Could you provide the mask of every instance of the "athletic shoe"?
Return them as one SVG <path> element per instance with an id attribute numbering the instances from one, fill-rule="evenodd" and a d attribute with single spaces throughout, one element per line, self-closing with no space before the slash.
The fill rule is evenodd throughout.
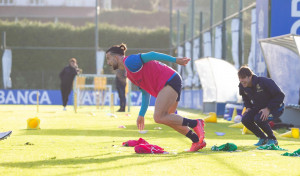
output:
<path id="1" fill-rule="evenodd" d="M 278 145 L 278 141 L 273 139 L 268 139 L 267 143 L 268 145 L 273 144 L 277 146 Z"/>
<path id="2" fill-rule="evenodd" d="M 262 139 L 264 138 L 259 138 L 259 139 L 258 143 L 254 144 L 256 146 L 261 146 L 267 144 L 268 140 L 267 138 Z"/>
<path id="3" fill-rule="evenodd" d="M 190 152 L 194 152 L 199 150 L 200 149 L 204 148 L 206 146 L 206 142 L 205 141 L 201 142 L 200 141 L 198 142 L 192 143 L 192 145 L 189 151 Z"/>
<path id="4" fill-rule="evenodd" d="M 12 131 L 8 131 L 6 132 L 0 133 L 0 140 L 4 140 L 5 139 L 11 135 Z"/>
<path id="5" fill-rule="evenodd" d="M 65 106 L 63 109 L 63 111 L 66 111 L 67 110 Z"/>
<path id="6" fill-rule="evenodd" d="M 205 136 L 204 125 L 205 127 L 204 121 L 201 119 L 197 119 L 197 126 L 193 128 L 193 129 L 199 138 L 199 142 L 200 142 L 202 143 Z"/>
<path id="7" fill-rule="evenodd" d="M 121 108 L 116 112 L 125 112 L 125 109 L 121 109 Z"/>

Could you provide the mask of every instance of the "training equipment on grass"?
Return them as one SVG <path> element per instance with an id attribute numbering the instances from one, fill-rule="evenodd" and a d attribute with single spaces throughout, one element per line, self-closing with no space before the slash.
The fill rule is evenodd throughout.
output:
<path id="1" fill-rule="evenodd" d="M 135 146 L 135 148 L 134 148 L 136 153 L 143 154 L 168 154 L 168 152 L 164 151 L 164 149 L 156 145 L 148 144 L 142 144 Z"/>
<path id="2" fill-rule="evenodd" d="M 245 134 L 253 134 L 251 131 L 244 126 L 242 130 L 242 134 L 244 135 Z"/>
<path id="3" fill-rule="evenodd" d="M 113 113 L 114 113 L 114 95 L 115 94 L 111 93 L 110 98 L 110 112 Z"/>
<path id="4" fill-rule="evenodd" d="M 204 122 L 212 123 L 216 123 L 217 121 L 217 117 L 215 112 L 211 112 L 208 114 L 210 115 L 204 118 Z"/>
<path id="5" fill-rule="evenodd" d="M 102 110 L 104 106 L 110 106 L 109 110 L 112 111 L 109 113 L 114 113 L 114 105 L 117 104 L 116 97 L 117 92 L 113 85 L 115 84 L 115 75 L 107 75 L 101 74 L 103 75 L 89 74 L 81 74 L 77 76 L 76 76 L 74 80 L 73 87 L 73 97 L 74 108 L 75 112 L 77 112 L 79 108 L 88 105 L 88 106 L 93 105 L 95 105 L 97 109 L 100 109 L 100 105 Z M 129 82 L 127 93 L 129 96 L 131 93 L 131 85 L 130 87 L 131 82 Z M 129 108 L 131 103 L 129 100 L 127 104 L 128 110 Z"/>
<path id="6" fill-rule="evenodd" d="M 79 106 L 88 105 L 95 105 L 98 109 L 100 104 L 104 107 L 105 99 L 108 91 L 108 95 L 110 96 L 112 92 L 112 80 L 110 85 L 107 85 L 107 77 L 102 77 L 98 75 L 85 75 L 81 74 L 83 75 L 76 76 L 74 82 L 73 87 L 74 85 L 73 91 L 74 89 L 74 109 L 76 113 Z M 107 102 L 111 103 L 111 101 L 110 100 Z M 113 74 L 112 77 L 113 79 Z M 111 104 L 109 105 L 112 106 Z"/>
<path id="7" fill-rule="evenodd" d="M 300 157 L 300 149 L 297 150 L 292 153 L 289 153 L 287 152 L 281 155 L 284 156 L 293 156 Z"/>
<path id="8" fill-rule="evenodd" d="M 234 123 L 240 123 L 242 119 L 242 116 L 240 115 L 236 115 L 234 118 Z"/>
<path id="9" fill-rule="evenodd" d="M 11 135 L 12 131 L 6 131 L 8 132 L 4 132 L 0 133 L 0 140 L 4 140 L 5 139 Z"/>
<path id="10" fill-rule="evenodd" d="M 154 127 L 154 130 L 161 130 L 163 128 L 159 127 Z"/>
<path id="11" fill-rule="evenodd" d="M 220 132 L 214 132 L 219 136 L 224 136 L 225 134 L 226 133 Z"/>
<path id="12" fill-rule="evenodd" d="M 244 107 L 242 111 L 241 115 L 245 115 L 244 114 L 246 110 L 246 107 Z"/>
<path id="13" fill-rule="evenodd" d="M 291 128 L 291 130 L 293 138 L 299 138 L 299 128 Z"/>
<path id="14" fill-rule="evenodd" d="M 274 145 L 276 144 L 268 144 L 260 146 L 256 149 L 261 150 L 285 150 L 287 149 L 279 148 L 281 147 Z"/>
<path id="15" fill-rule="evenodd" d="M 225 106 L 224 115 L 224 119 L 230 121 L 231 121 L 233 116 L 234 117 L 237 115 L 241 115 L 243 108 L 243 106 L 238 104 L 234 104 L 228 103 Z"/>
<path id="16" fill-rule="evenodd" d="M 243 129 L 244 128 L 244 124 L 243 126 L 242 122 L 238 123 L 236 123 L 229 126 L 227 127 L 235 128 L 239 128 Z"/>
<path id="17" fill-rule="evenodd" d="M 238 109 L 234 108 L 233 113 L 231 119 L 232 122 L 234 122 L 235 118 L 237 115 L 237 110 Z"/>
<path id="18" fill-rule="evenodd" d="M 133 147 L 137 145 L 144 144 L 149 144 L 145 139 L 141 138 L 137 139 L 139 140 L 129 140 L 125 142 L 122 143 L 123 146 Z"/>
<path id="19" fill-rule="evenodd" d="M 299 138 L 299 128 L 291 128 L 291 131 L 289 131 L 280 135 L 281 137 L 294 138 Z"/>
<path id="20" fill-rule="evenodd" d="M 137 131 L 141 134 L 145 134 L 149 131 L 145 130 L 141 130 L 143 131 Z"/>
<path id="21" fill-rule="evenodd" d="M 37 117 L 33 118 L 29 118 L 27 121 L 27 129 L 40 129 L 40 119 Z"/>
<path id="22" fill-rule="evenodd" d="M 233 143 L 227 143 L 225 144 L 224 144 L 220 146 L 219 147 L 215 145 L 213 146 L 212 146 L 211 150 L 214 151 L 233 151 L 237 150 L 237 146 Z"/>

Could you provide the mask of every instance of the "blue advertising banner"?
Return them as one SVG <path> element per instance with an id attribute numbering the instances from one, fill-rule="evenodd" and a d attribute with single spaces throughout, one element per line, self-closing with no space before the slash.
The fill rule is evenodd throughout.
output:
<path id="1" fill-rule="evenodd" d="M 61 94 L 60 90 L 10 90 L 4 89 L 0 91 L 0 104 L 16 104 L 29 105 L 33 105 L 37 104 L 37 93 L 39 96 L 39 105 L 62 105 L 62 101 Z M 198 90 L 183 90 L 181 95 L 181 99 L 179 103 L 179 107 L 185 108 L 196 109 L 202 109 L 203 105 L 203 93 L 202 89 Z M 81 103 L 85 105 L 95 105 L 96 100 L 94 98 L 93 91 L 85 91 L 81 96 Z M 140 106 L 142 101 L 142 93 L 139 91 L 131 91 L 131 100 L 132 106 Z M 114 97 L 114 105 L 119 105 L 119 100 L 117 91 L 113 91 Z M 104 98 L 104 104 L 109 105 L 110 98 L 108 93 Z M 73 92 L 71 92 L 69 98 L 68 105 L 73 105 Z M 149 106 L 155 106 L 155 98 L 151 96 L 150 102 Z"/>
<path id="2" fill-rule="evenodd" d="M 269 5 L 269 0 L 256 0 L 256 19 L 257 17 L 256 24 L 256 47 L 255 51 L 256 51 L 255 57 L 254 68 L 254 73 L 259 76 L 267 76 L 267 68 L 264 60 L 262 51 L 259 44 L 259 39 L 268 38 L 268 25 L 269 9 L 268 11 Z"/>
<path id="3" fill-rule="evenodd" d="M 273 37 L 288 34 L 300 34 L 300 0 L 272 0 L 271 7 L 271 37 Z"/>
<path id="4" fill-rule="evenodd" d="M 38 90 L 40 91 L 34 90 L 11 90 L 3 89 L 5 90 L 0 90 L 0 104 L 18 104 L 33 105 L 37 104 L 37 94 L 39 91 L 39 104 L 42 105 L 62 105 L 62 101 L 61 94 L 60 90 Z M 91 92 L 93 91 L 86 91 L 81 94 L 81 103 L 85 105 L 95 105 L 96 100 L 95 100 L 93 95 Z M 133 106 L 137 106 L 141 105 L 142 97 L 142 95 L 140 91 L 134 91 L 132 92 L 131 93 L 131 102 Z M 114 105 L 119 105 L 119 100 L 117 91 L 113 91 L 114 96 L 115 98 Z M 109 103 L 110 99 L 109 94 L 106 94 L 104 99 L 104 103 L 105 105 L 109 105 Z M 73 105 L 73 92 L 71 92 L 69 96 L 68 106 L 69 105 Z M 150 105 L 154 105 L 155 103 L 155 98 L 151 96 Z"/>

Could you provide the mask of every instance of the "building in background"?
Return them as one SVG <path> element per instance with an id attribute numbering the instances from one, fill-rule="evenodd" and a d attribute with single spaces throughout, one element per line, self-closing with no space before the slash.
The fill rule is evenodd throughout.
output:
<path id="1" fill-rule="evenodd" d="M 78 26 L 84 25 L 88 22 L 94 23 L 95 9 L 95 0 L 0 0 L 0 19 L 4 20 L 13 21 L 17 21 L 25 19 L 36 21 L 45 22 L 64 22 L 72 24 Z M 104 10 L 111 10 L 111 0 L 99 0 L 99 6 Z"/>
<path id="2" fill-rule="evenodd" d="M 0 20 L 17 21 L 25 19 L 32 21 L 47 22 L 52 22 L 56 23 L 58 22 L 69 23 L 76 26 L 82 26 L 87 24 L 85 23 L 94 23 L 95 11 L 95 6 L 96 0 L 0 0 Z M 113 9 L 136 10 L 140 11 L 161 12 L 169 13 L 169 0 L 112 0 L 98 0 L 98 4 L 101 8 L 100 9 L 101 13 L 104 11 L 109 11 Z M 174 11 L 179 10 L 187 9 L 188 3 L 186 0 L 173 0 L 172 6 Z M 165 23 L 169 23 L 169 19 L 168 16 L 164 19 L 168 19 Z M 106 19 L 102 19 L 106 22 L 113 20 Z"/>

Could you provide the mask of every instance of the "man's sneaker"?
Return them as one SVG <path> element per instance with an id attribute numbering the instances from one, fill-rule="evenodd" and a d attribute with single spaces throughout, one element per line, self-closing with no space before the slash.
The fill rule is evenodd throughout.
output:
<path id="1" fill-rule="evenodd" d="M 204 121 L 201 119 L 197 119 L 197 126 L 193 128 L 193 129 L 199 138 L 199 142 L 200 142 L 202 143 L 205 136 L 204 125 L 205 127 Z"/>
<path id="2" fill-rule="evenodd" d="M 204 148 L 206 146 L 206 142 L 205 141 L 201 142 L 200 141 L 198 142 L 192 143 L 192 145 L 189 151 L 190 152 L 194 152 L 199 150 L 200 149 Z"/>
<path id="3" fill-rule="evenodd" d="M 65 106 L 63 109 L 63 111 L 66 111 L 67 110 Z"/>
<path id="4" fill-rule="evenodd" d="M 278 141 L 273 139 L 268 139 L 267 143 L 268 145 L 273 144 L 277 146 L 278 145 Z"/>
<path id="5" fill-rule="evenodd" d="M 267 138 L 262 139 L 264 138 L 260 138 L 258 142 L 259 143 L 253 144 L 256 146 L 261 146 L 267 144 L 268 140 Z"/>
<path id="6" fill-rule="evenodd" d="M 0 140 L 4 140 L 5 139 L 11 135 L 12 131 L 8 131 L 6 132 L 0 133 Z"/>

